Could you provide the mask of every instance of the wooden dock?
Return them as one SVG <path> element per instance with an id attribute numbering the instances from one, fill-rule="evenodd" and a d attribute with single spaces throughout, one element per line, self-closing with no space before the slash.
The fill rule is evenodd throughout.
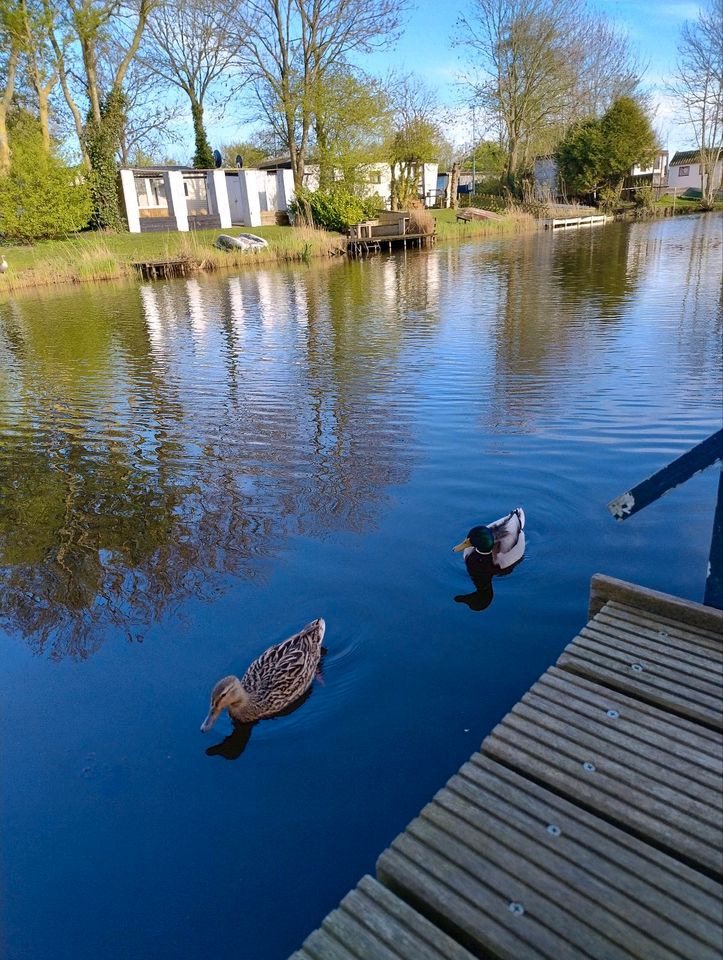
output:
<path id="1" fill-rule="evenodd" d="M 543 220 L 545 229 L 552 229 L 552 230 L 604 224 L 613 219 L 605 215 L 595 215 L 593 216 L 588 216 L 564 218 L 554 218 Z"/>
<path id="2" fill-rule="evenodd" d="M 188 276 L 192 272 L 191 263 L 188 257 L 173 259 L 132 262 L 133 266 L 144 280 L 169 279 Z"/>
<path id="3" fill-rule="evenodd" d="M 381 211 L 376 219 L 365 221 L 351 226 L 348 231 L 347 246 L 348 256 L 361 257 L 387 249 L 390 253 L 394 246 L 424 247 L 433 245 L 435 238 L 434 232 L 426 233 L 410 232 L 411 217 L 409 211 Z"/>
<path id="4" fill-rule="evenodd" d="M 306 940 L 291 960 L 626 960 L 719 960 L 723 941 L 723 612 L 597 574 L 592 580 L 589 622 L 469 760 L 378 859 L 376 880 L 366 876 Z"/>

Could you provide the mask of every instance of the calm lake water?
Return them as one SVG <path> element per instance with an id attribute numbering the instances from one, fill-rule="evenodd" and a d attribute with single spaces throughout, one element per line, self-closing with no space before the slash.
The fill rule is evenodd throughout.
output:
<path id="1" fill-rule="evenodd" d="M 374 259 L 126 287 L 99 286 L 0 303 L 0 693 L 2 705 L 0 951 L 7 960 L 191 960 L 219 956 L 283 960 L 314 928 L 533 681 L 552 663 L 585 620 L 589 579 L 597 570 L 702 601 L 718 473 L 710 469 L 622 525 L 612 520 L 605 504 L 721 426 L 721 218 L 699 216 L 461 245 Z M 323 682 L 294 714 L 257 725 L 243 750 L 225 716 L 206 737 L 199 732 L 212 684 L 319 615 L 327 620 Z M 492 521 L 519 504 L 527 513 L 527 558 L 509 577 L 496 580 L 494 602 L 480 613 L 453 599 L 473 589 L 454 546 L 475 523 Z"/>

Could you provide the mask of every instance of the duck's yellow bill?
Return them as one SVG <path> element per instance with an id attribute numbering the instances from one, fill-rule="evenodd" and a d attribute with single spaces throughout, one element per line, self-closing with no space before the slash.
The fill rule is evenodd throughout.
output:
<path id="1" fill-rule="evenodd" d="M 453 550 L 455 552 L 461 552 L 466 549 L 472 546 L 472 545 L 468 537 L 464 541 L 454 547 Z"/>

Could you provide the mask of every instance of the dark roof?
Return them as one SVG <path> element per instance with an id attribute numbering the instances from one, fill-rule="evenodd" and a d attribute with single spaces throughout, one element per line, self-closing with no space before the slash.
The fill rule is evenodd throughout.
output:
<path id="1" fill-rule="evenodd" d="M 289 155 L 264 161 L 256 165 L 256 169 L 262 170 L 281 169 L 291 169 L 291 160 Z"/>
<path id="2" fill-rule="evenodd" d="M 700 151 L 697 148 L 696 150 L 684 151 L 677 151 L 670 162 L 670 166 L 686 165 L 692 163 L 698 163 Z"/>

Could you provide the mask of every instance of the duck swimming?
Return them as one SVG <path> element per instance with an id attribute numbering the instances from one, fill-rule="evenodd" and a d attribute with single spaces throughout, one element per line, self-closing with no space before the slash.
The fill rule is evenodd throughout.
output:
<path id="1" fill-rule="evenodd" d="M 319 668 L 326 622 L 320 618 L 305 626 L 299 633 L 268 649 L 250 665 L 240 680 L 235 676 L 227 676 L 218 681 L 211 692 L 210 709 L 201 727 L 202 732 L 209 731 L 221 712 L 226 709 L 235 724 L 249 724 L 278 714 L 297 700 L 308 690 Z"/>
<path id="2" fill-rule="evenodd" d="M 456 552 L 463 552 L 467 572 L 478 590 L 488 590 L 491 598 L 491 578 L 507 572 L 523 559 L 525 551 L 525 536 L 524 532 L 525 516 L 523 509 L 519 506 L 505 516 L 487 525 L 474 526 L 469 532 L 465 540 L 453 548 Z"/>

